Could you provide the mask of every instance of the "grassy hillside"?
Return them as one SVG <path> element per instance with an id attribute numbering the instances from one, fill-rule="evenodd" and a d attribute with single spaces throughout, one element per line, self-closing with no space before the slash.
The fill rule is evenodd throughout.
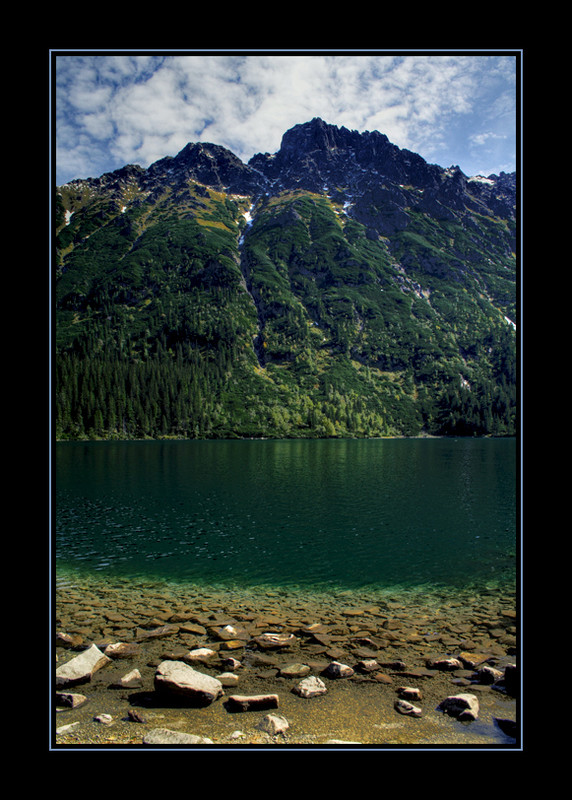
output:
<path id="1" fill-rule="evenodd" d="M 57 195 L 58 252 L 55 281 L 57 315 L 55 378 L 56 435 L 60 438 L 295 437 L 472 434 L 512 435 L 515 431 L 516 376 L 515 333 L 505 316 L 516 323 L 515 258 L 508 245 L 507 224 L 498 218 L 473 215 L 468 222 L 438 221 L 411 206 L 408 227 L 388 237 L 375 236 L 326 196 L 299 191 L 266 198 L 251 209 L 254 198 L 228 195 L 191 182 L 180 188 L 145 193 L 133 180 L 111 190 L 95 190 L 82 183 L 61 187 Z"/>

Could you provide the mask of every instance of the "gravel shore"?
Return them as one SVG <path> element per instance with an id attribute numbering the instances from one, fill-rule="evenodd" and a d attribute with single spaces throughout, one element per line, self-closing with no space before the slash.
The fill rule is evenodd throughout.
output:
<path id="1" fill-rule="evenodd" d="M 517 748 L 518 646 L 515 600 L 493 587 L 488 592 L 312 592 L 266 588 L 252 590 L 135 583 L 131 580 L 108 582 L 60 576 L 56 586 L 54 612 L 56 694 L 53 703 L 52 749 L 126 748 L 281 749 L 486 748 Z M 182 663 L 221 682 L 221 696 L 200 705 L 176 694 L 157 690 L 157 667 L 168 660 Z M 94 645 L 103 655 L 102 664 L 90 675 L 68 681 L 60 669 Z M 441 710 L 444 698 L 460 695 L 474 696 L 478 712 L 467 718 Z M 277 697 L 275 707 L 236 711 L 229 700 L 235 695 Z M 320 681 L 325 690 L 307 698 L 296 692 L 301 681 L 312 676 Z M 344 671 L 332 672 L 331 664 L 343 665 Z"/>

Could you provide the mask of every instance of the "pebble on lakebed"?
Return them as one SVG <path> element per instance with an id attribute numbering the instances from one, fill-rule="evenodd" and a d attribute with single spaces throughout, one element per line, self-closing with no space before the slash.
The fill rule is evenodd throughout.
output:
<path id="1" fill-rule="evenodd" d="M 134 594 L 132 584 L 107 585 L 96 582 L 68 583 L 56 589 L 55 747 L 75 745 L 166 747 L 322 746 L 331 747 L 483 744 L 517 747 L 517 701 L 520 691 L 515 600 L 494 593 L 476 598 L 417 596 L 411 598 L 341 592 L 324 595 L 275 591 L 242 592 L 229 590 L 209 593 L 197 588 L 152 586 Z"/>

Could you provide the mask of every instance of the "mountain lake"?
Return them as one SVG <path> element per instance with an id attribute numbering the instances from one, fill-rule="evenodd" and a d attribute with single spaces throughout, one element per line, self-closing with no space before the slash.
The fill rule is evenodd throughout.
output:
<path id="1" fill-rule="evenodd" d="M 74 626 L 96 641 L 104 627 L 93 622 L 101 605 L 125 614 L 126 596 L 138 604 L 169 607 L 176 598 L 203 611 L 264 611 L 275 619 L 287 611 L 305 622 L 332 622 L 332 613 L 351 608 L 396 609 L 401 622 L 415 618 L 416 637 L 426 641 L 440 634 L 455 615 L 459 620 L 502 608 L 516 617 L 519 583 L 519 495 L 516 439 L 429 439 L 65 442 L 54 445 L 52 555 L 55 615 L 59 627 L 72 620 L 65 607 L 77 611 L 82 591 L 90 598 Z M 450 741 L 449 734 L 439 730 L 426 740 Z M 495 736 L 486 734 L 483 741 L 499 743 Z"/>

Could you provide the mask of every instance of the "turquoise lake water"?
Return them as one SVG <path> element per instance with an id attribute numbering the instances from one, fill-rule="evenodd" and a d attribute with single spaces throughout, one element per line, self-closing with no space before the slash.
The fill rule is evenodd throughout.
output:
<path id="1" fill-rule="evenodd" d="M 415 588 L 514 588 L 518 553 L 518 480 L 516 440 L 512 439 L 392 439 L 382 440 L 187 441 L 58 443 L 55 450 L 53 554 L 58 573 L 215 585 L 358 589 Z"/>

